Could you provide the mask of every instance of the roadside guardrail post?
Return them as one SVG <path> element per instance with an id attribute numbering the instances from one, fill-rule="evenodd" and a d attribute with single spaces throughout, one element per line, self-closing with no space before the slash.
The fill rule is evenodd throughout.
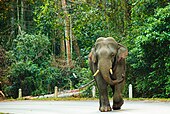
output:
<path id="1" fill-rule="evenodd" d="M 133 98 L 133 95 L 132 84 L 129 84 L 129 98 Z"/>
<path id="2" fill-rule="evenodd" d="M 58 96 L 58 88 L 59 87 L 55 86 L 54 93 L 54 98 L 57 98 Z"/>
<path id="3" fill-rule="evenodd" d="M 96 93 L 96 89 L 95 86 L 92 86 L 92 97 L 94 98 Z"/>
<path id="4" fill-rule="evenodd" d="M 22 98 L 22 90 L 21 87 L 18 91 L 18 98 Z"/>

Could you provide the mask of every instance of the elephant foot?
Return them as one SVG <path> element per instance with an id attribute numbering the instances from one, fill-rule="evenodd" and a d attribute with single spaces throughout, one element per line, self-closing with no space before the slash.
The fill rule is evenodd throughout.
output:
<path id="1" fill-rule="evenodd" d="M 98 109 L 102 112 L 107 112 L 112 110 L 110 106 L 103 106 Z"/>
<path id="2" fill-rule="evenodd" d="M 113 104 L 113 108 L 112 106 L 113 110 L 120 110 L 122 105 L 124 104 L 124 100 L 120 101 L 122 102 L 114 102 Z"/>

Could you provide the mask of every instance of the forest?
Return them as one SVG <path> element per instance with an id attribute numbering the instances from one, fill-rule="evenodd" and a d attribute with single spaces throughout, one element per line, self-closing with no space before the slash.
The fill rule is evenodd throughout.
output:
<path id="1" fill-rule="evenodd" d="M 23 96 L 32 95 L 39 95 L 51 93 L 54 91 L 54 87 L 57 86 L 61 90 L 78 88 L 91 81 L 93 77 L 88 64 L 88 56 L 97 38 L 102 36 L 106 37 L 110 36 L 116 39 L 116 41 L 124 45 L 128 48 L 128 56 L 126 60 L 126 86 L 124 92 L 124 97 L 128 97 L 128 85 L 132 83 L 133 89 L 134 97 L 153 98 L 170 98 L 170 0 L 0 0 L 0 81 L 2 84 L 2 90 L 7 97 L 18 98 L 18 89 L 22 88 L 23 92 Z M 82 96 L 85 97 L 91 97 L 91 87 L 89 87 Z"/>

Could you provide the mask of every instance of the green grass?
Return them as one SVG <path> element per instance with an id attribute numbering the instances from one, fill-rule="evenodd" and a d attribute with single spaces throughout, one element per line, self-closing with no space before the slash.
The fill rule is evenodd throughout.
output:
<path id="1" fill-rule="evenodd" d="M 90 101 L 91 100 L 98 101 L 98 98 L 90 98 L 76 97 L 67 97 L 65 98 L 41 98 L 27 99 L 23 98 L 19 99 L 6 99 L 6 101 L 10 101 L 21 100 L 43 100 L 46 101 L 44 100 L 51 101 Z M 158 102 L 156 101 L 161 102 L 170 102 L 170 98 L 124 98 L 124 100 L 131 101 L 143 101 Z M 112 101 L 112 98 L 109 99 Z"/>
<path id="2" fill-rule="evenodd" d="M 81 101 L 94 100 L 98 100 L 98 98 L 87 98 L 75 97 L 77 98 L 73 97 L 68 97 L 64 98 L 37 98 L 32 100 L 47 100 L 62 101 Z M 128 98 L 124 98 L 124 100 L 131 101 L 148 101 L 155 102 L 153 101 L 166 102 L 170 102 L 170 98 L 131 98 L 133 99 Z M 112 98 L 109 99 L 112 100 Z"/>
<path id="3" fill-rule="evenodd" d="M 134 101 L 150 101 L 155 102 L 153 101 L 166 102 L 170 102 L 170 98 L 125 98 L 125 100 Z"/>
<path id="4" fill-rule="evenodd" d="M 77 98 L 73 97 L 68 97 L 64 98 L 37 98 L 32 100 L 48 100 L 61 101 L 81 101 L 94 100 L 98 100 L 98 98 L 87 98 L 75 97 Z"/>

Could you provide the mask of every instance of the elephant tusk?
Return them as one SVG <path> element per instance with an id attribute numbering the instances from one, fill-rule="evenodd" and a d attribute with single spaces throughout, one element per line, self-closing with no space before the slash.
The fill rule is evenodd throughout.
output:
<path id="1" fill-rule="evenodd" d="M 111 76 L 113 73 L 112 69 L 111 68 L 110 70 Z"/>
<path id="2" fill-rule="evenodd" d="M 96 76 L 99 72 L 99 70 L 97 70 L 93 76 Z"/>

